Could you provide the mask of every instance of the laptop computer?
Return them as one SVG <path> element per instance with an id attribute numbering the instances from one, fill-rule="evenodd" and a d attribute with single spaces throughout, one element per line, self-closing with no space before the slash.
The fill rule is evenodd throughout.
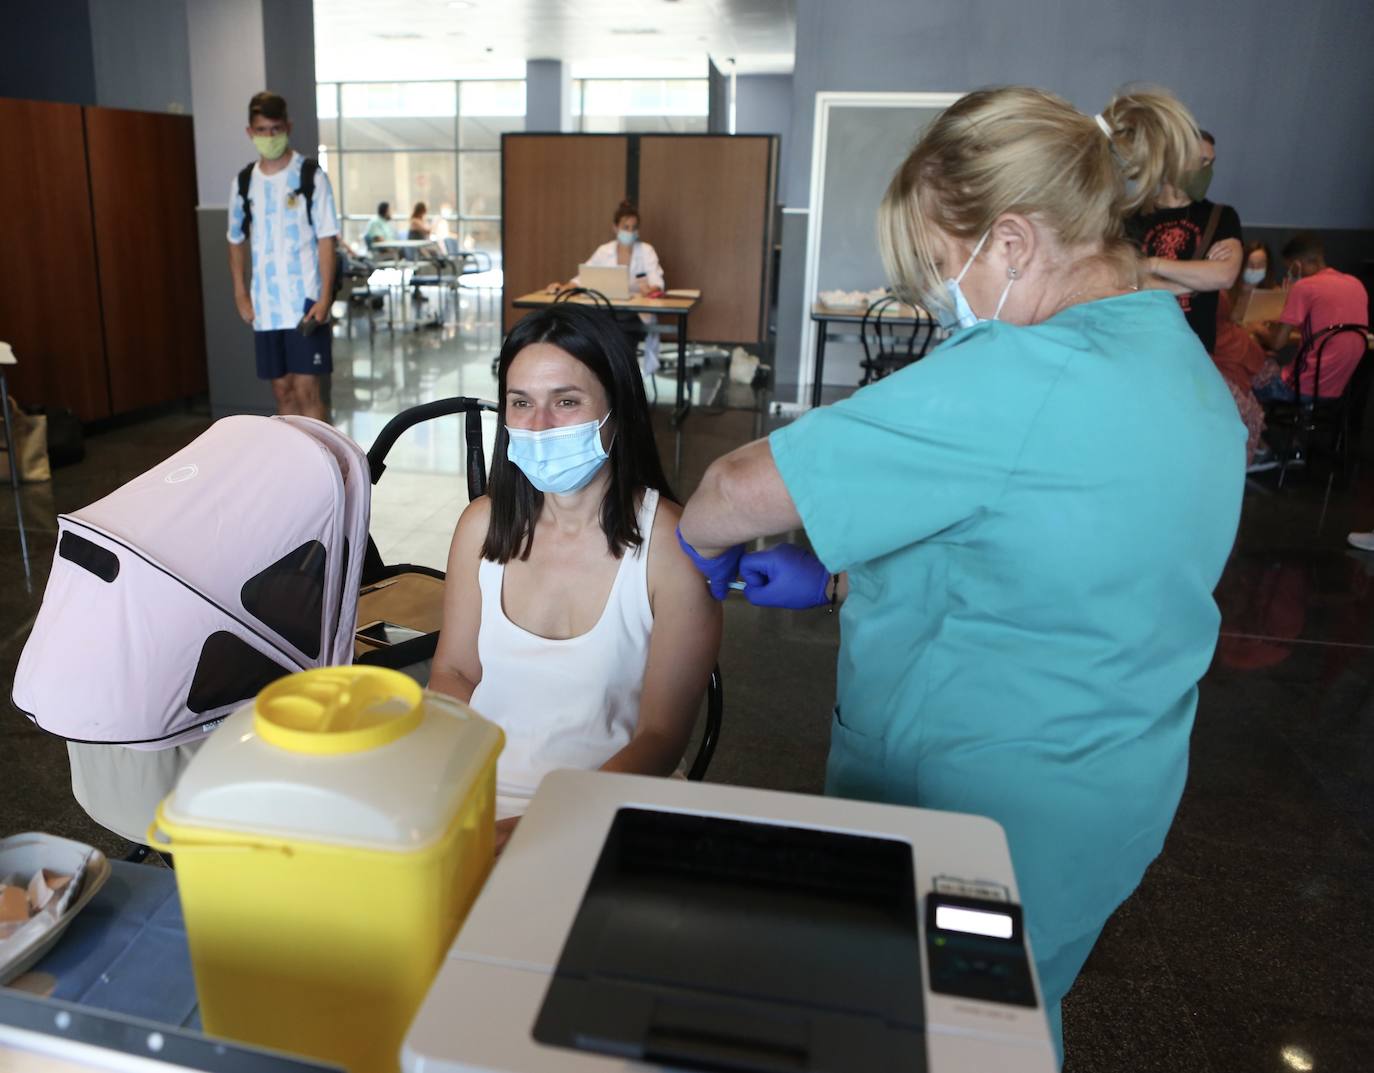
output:
<path id="1" fill-rule="evenodd" d="M 606 266 L 596 266 L 588 264 L 580 264 L 578 270 L 578 276 L 581 286 L 601 293 L 611 300 L 625 300 L 630 297 L 629 286 L 630 279 L 629 266 L 624 265 Z"/>

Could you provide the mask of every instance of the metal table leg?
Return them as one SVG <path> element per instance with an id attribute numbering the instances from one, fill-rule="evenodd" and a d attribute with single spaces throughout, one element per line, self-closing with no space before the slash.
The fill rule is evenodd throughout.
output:
<path id="1" fill-rule="evenodd" d="M 811 393 L 811 408 L 817 408 L 821 405 L 823 384 L 823 370 L 827 337 L 827 325 L 823 322 L 817 323 L 815 358 L 813 372 L 813 383 Z"/>
<path id="2" fill-rule="evenodd" d="M 678 361 L 676 395 L 676 404 L 672 417 L 672 425 L 679 425 L 686 417 L 692 408 L 687 382 L 687 312 L 678 315 Z"/>
<path id="3" fill-rule="evenodd" d="M 29 553 L 22 511 L 22 501 L 20 488 L 19 461 L 13 434 L 12 414 L 10 408 L 7 382 L 4 372 L 0 369 L 0 415 L 3 419 L 5 444 L 16 513 L 16 523 L 19 535 L 21 551 L 26 580 L 30 577 Z"/>

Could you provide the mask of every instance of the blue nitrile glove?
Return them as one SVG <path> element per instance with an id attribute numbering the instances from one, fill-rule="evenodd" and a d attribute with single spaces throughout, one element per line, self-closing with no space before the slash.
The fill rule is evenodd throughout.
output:
<path id="1" fill-rule="evenodd" d="M 697 568 L 706 577 L 711 595 L 718 600 L 724 600 L 729 592 L 729 584 L 739 576 L 739 563 L 744 551 L 744 544 L 733 546 L 720 555 L 712 558 L 703 557 L 686 541 L 679 528 L 677 532 L 677 538 L 682 549 Z"/>
<path id="2" fill-rule="evenodd" d="M 790 543 L 782 543 L 760 551 L 744 555 L 740 562 L 740 573 L 746 583 L 744 594 L 749 602 L 757 606 L 793 609 L 806 609 L 830 604 L 827 591 L 832 575 L 825 565 L 812 553 Z"/>

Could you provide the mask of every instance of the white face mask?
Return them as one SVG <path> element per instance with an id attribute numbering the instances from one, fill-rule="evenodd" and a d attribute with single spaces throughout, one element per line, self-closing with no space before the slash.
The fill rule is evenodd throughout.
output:
<path id="1" fill-rule="evenodd" d="M 1257 286 L 1262 283 L 1268 271 L 1263 268 L 1248 268 L 1243 271 L 1242 277 L 1245 283 L 1253 287 Z"/>
<path id="2" fill-rule="evenodd" d="M 985 243 L 991 231 L 987 231 L 978 241 L 957 277 L 943 280 L 949 303 L 937 312 L 937 318 L 942 328 L 949 331 L 971 327 L 985 319 L 997 320 L 1016 277 L 1015 269 L 1008 270 L 1008 281 L 1002 292 L 991 318 L 979 318 L 972 309 L 961 289 L 960 284 Z"/>

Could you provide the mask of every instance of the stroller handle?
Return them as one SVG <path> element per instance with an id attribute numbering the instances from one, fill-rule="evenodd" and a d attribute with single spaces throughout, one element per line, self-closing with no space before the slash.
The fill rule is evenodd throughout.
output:
<path id="1" fill-rule="evenodd" d="M 367 457 L 372 484 L 376 486 L 385 470 L 385 457 L 402 434 L 414 426 L 436 418 L 462 413 L 467 415 L 466 435 L 469 485 L 471 490 L 475 476 L 481 487 L 485 485 L 485 473 L 481 461 L 481 435 L 480 416 L 482 412 L 497 413 L 496 404 L 484 400 L 467 397 L 452 397 L 412 407 L 393 417 L 384 427 L 367 453 Z M 480 474 L 474 472 L 474 465 L 482 468 Z"/>

